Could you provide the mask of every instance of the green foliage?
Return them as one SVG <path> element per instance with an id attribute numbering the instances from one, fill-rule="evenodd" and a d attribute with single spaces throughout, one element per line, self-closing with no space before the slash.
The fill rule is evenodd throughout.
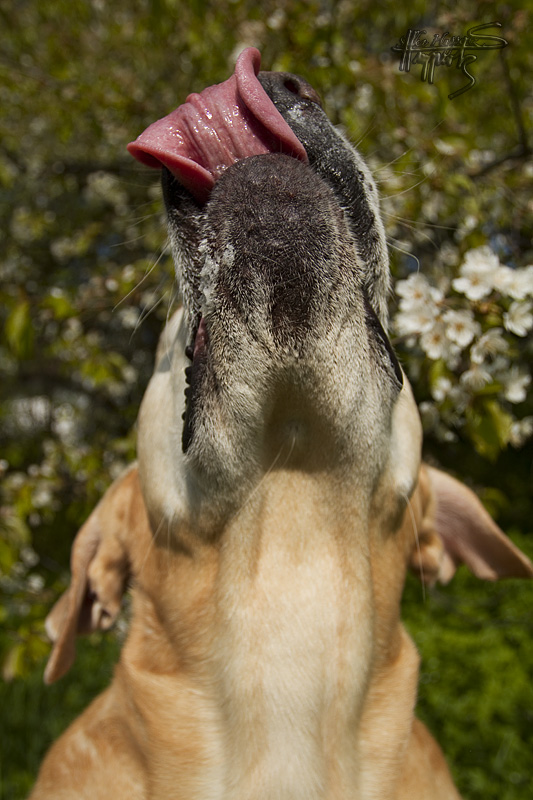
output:
<path id="1" fill-rule="evenodd" d="M 523 800 L 528 796 L 531 779 L 531 749 L 533 745 L 533 687 L 531 683 L 533 664 L 531 604 L 533 600 L 533 586 L 519 581 L 507 581 L 496 584 L 481 583 L 461 568 L 449 587 L 430 589 L 424 598 L 419 582 L 412 577 L 408 580 L 403 601 L 403 617 L 422 657 L 417 713 L 429 727 L 443 747 L 460 790 L 466 798 L 489 800 Z M 514 532 L 513 539 L 531 557 L 533 553 L 531 539 Z"/>
<path id="2" fill-rule="evenodd" d="M 111 675 L 107 650 L 83 648 L 76 672 L 52 690 L 38 687 L 46 651 L 43 618 L 66 583 L 71 539 L 112 479 L 135 455 L 135 419 L 152 366 L 159 331 L 176 300 L 157 176 L 130 160 L 124 147 L 150 123 L 172 110 L 191 92 L 227 78 L 242 47 L 259 46 L 265 68 L 302 73 L 321 93 L 329 116 L 344 127 L 366 156 L 381 187 L 394 275 L 402 279 L 418 267 L 436 283 L 450 278 L 467 251 L 488 243 L 506 265 L 523 266 L 533 262 L 530 193 L 532 171 L 527 155 L 531 136 L 528 97 L 533 58 L 532 14 L 518 1 L 473 6 L 465 1 L 440 3 L 438 13 L 419 0 L 406 6 L 359 2 L 215 0 L 156 0 L 74 3 L 58 0 L 37 4 L 25 0 L 0 9 L 0 253 L 0 479 L 0 669 L 10 683 L 1 686 L 6 741 L 2 743 L 1 790 L 3 798 L 23 797 L 45 746 L 68 721 L 59 716 L 72 699 L 73 716 Z M 470 798 L 525 798 L 530 697 L 521 664 L 532 666 L 528 622 L 516 609 L 527 607 L 528 587 L 491 590 L 459 576 L 451 588 L 431 595 L 419 609 L 409 585 L 406 611 L 424 658 L 421 709 L 457 766 L 461 784 Z M 508 446 L 510 424 L 496 384 L 476 398 L 452 439 L 438 435 L 438 427 L 427 430 L 426 455 L 484 490 L 483 499 L 502 525 L 530 533 L 531 441 L 518 451 Z M 473 24 L 498 19 L 510 44 L 504 53 L 481 54 L 474 67 L 477 86 L 451 102 L 447 96 L 465 81 L 457 70 L 441 68 L 432 87 L 421 81 L 419 67 L 403 74 L 390 49 L 410 27 L 430 27 L 462 34 Z M 396 341 L 419 401 L 431 401 L 432 386 L 446 374 L 447 365 L 422 359 Z M 523 418 L 533 413 L 530 397 L 514 410 Z M 521 344 L 520 359 L 531 362 L 531 340 Z M 455 626 L 454 615 L 467 620 L 466 631 Z M 472 719 L 476 735 L 467 735 Z"/>
<path id="3" fill-rule="evenodd" d="M 10 350 L 15 357 L 21 360 L 30 358 L 33 353 L 34 331 L 30 315 L 30 308 L 28 300 L 22 300 L 16 304 L 5 322 L 5 336 L 7 344 Z"/>
<path id="4" fill-rule="evenodd" d="M 77 646 L 78 658 L 70 673 L 58 683 L 48 687 L 43 686 L 41 670 L 33 670 L 25 680 L 19 678 L 9 683 L 0 683 L 0 701 L 3 711 L 3 719 L 0 734 L 0 795 L 3 800 L 21 800 L 29 793 L 41 762 L 49 746 L 84 709 L 93 697 L 110 683 L 113 666 L 118 657 L 119 644 L 116 638 L 93 635 L 88 638 L 81 638 Z"/>
<path id="5" fill-rule="evenodd" d="M 510 415 L 505 412 L 497 402 L 487 399 L 476 408 L 469 409 L 467 416 L 467 431 L 478 453 L 492 461 L 496 460 L 499 453 L 508 443 L 512 419 Z"/>

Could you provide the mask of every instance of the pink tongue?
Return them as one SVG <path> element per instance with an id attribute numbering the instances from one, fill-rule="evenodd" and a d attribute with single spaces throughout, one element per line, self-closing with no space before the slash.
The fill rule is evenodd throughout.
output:
<path id="1" fill-rule="evenodd" d="M 236 63 L 234 75 L 223 83 L 205 89 L 199 94 L 190 94 L 185 103 L 170 114 L 149 126 L 127 149 L 138 160 L 149 167 L 160 168 L 163 164 L 200 201 L 206 200 L 216 180 L 228 166 L 245 157 L 271 152 L 281 152 L 307 162 L 307 155 L 303 146 L 271 101 L 256 77 L 260 66 L 260 52 L 254 48 L 248 48 L 241 53 Z"/>

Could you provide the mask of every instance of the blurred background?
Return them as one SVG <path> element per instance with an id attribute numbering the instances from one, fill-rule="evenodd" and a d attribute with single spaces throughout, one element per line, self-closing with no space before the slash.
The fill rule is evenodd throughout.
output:
<path id="1" fill-rule="evenodd" d="M 531 398 L 533 263 L 532 131 L 533 21 L 523 2 L 413 2 L 408 4 L 321 0 L 204 0 L 0 1 L 0 481 L 0 797 L 10 800 L 26 796 L 47 746 L 110 679 L 127 623 L 127 612 L 113 633 L 80 640 L 76 665 L 60 683 L 45 689 L 41 678 L 49 650 L 43 618 L 68 582 L 69 547 L 77 530 L 113 478 L 135 458 L 136 415 L 151 372 L 158 335 L 179 299 L 173 279 L 157 173 L 134 162 L 124 148 L 150 123 L 170 112 L 190 93 L 228 78 L 241 49 L 252 44 L 261 50 L 263 68 L 300 73 L 321 93 L 328 114 L 362 150 L 379 185 L 397 291 L 391 298 L 391 336 L 414 387 L 424 420 L 426 458 L 454 473 L 474 488 L 500 525 L 529 556 L 533 556 L 531 512 L 533 405 Z M 532 623 L 533 588 L 525 582 L 479 583 L 462 569 L 449 586 L 423 591 L 415 577 L 408 580 L 403 613 L 423 657 L 418 711 L 442 744 L 460 789 L 470 800 L 522 800 L 531 794 L 533 742 Z M 476 78 L 475 87 L 449 100 L 468 80 L 456 65 L 437 67 L 433 85 L 421 80 L 421 64 L 405 73 L 393 48 L 410 28 L 463 37 L 472 26 L 498 21 L 502 28 L 483 31 L 507 40 L 505 49 L 481 50 L 468 69 Z"/>

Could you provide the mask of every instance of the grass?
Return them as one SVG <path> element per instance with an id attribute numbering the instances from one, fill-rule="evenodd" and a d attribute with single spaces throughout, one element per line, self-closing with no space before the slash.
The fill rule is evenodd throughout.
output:
<path id="1" fill-rule="evenodd" d="M 408 580 L 404 594 L 403 616 L 422 656 L 417 713 L 431 729 L 444 750 L 460 791 L 470 800 L 525 800 L 530 797 L 533 777 L 533 617 L 533 582 L 516 580 L 488 583 L 479 582 L 462 567 L 449 586 L 430 591 L 423 600 L 420 584 L 413 577 Z M 514 541 L 531 557 L 533 549 L 532 538 L 513 536 Z"/>
<path id="2" fill-rule="evenodd" d="M 64 678 L 51 686 L 45 686 L 42 679 L 44 664 L 26 679 L 17 679 L 9 683 L 0 683 L 0 707 L 2 711 L 2 723 L 0 731 L 0 800 L 23 800 L 31 789 L 41 761 L 49 746 L 101 690 L 109 684 L 120 648 L 115 636 L 95 636 L 78 640 L 76 664 Z"/>

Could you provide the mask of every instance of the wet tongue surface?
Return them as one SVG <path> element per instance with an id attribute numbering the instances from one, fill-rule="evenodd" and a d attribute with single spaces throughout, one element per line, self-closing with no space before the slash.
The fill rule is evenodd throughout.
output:
<path id="1" fill-rule="evenodd" d="M 240 159 L 269 152 L 278 152 L 293 156 L 307 163 L 305 149 L 269 98 L 257 78 L 260 65 L 260 52 L 254 48 L 246 48 L 238 58 L 233 75 L 223 83 L 206 88 L 199 94 L 191 94 L 183 104 L 170 114 L 149 126 L 136 140 L 128 145 L 128 151 L 143 164 L 156 168 L 166 166 L 179 181 L 200 201 L 205 201 L 217 179 L 227 167 Z"/>

